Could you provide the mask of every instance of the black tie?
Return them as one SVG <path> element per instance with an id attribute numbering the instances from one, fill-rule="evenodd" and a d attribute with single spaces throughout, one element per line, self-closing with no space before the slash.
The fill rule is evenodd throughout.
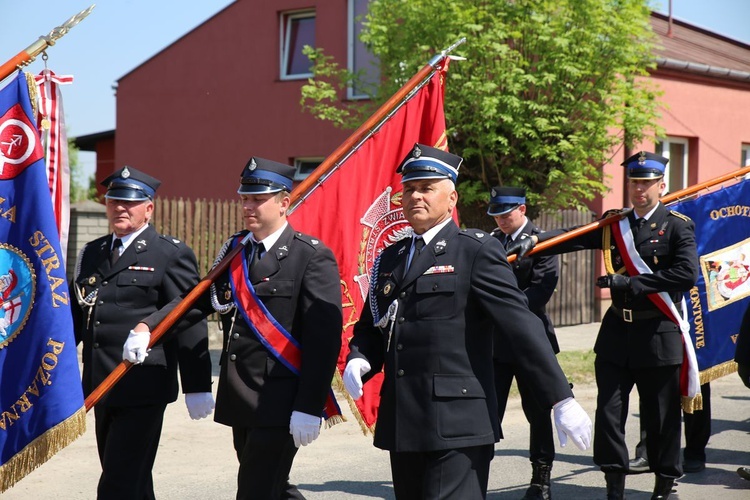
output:
<path id="1" fill-rule="evenodd" d="M 511 236 L 508 236 L 506 237 L 505 246 L 506 251 L 510 246 L 512 244 L 513 240 Z"/>
<path id="2" fill-rule="evenodd" d="M 421 237 L 417 237 L 414 244 L 415 246 L 415 255 L 419 255 L 424 247 L 425 243 L 424 239 Z"/>
<path id="3" fill-rule="evenodd" d="M 109 259 L 110 265 L 112 267 L 114 266 L 120 257 L 121 253 L 122 244 L 122 240 L 120 238 L 116 238 L 113 243 Z"/>
<path id="4" fill-rule="evenodd" d="M 255 265 L 261 258 L 264 251 L 264 247 L 263 243 L 257 243 L 254 248 L 253 257 L 252 255 L 251 263 L 251 267 Z"/>
<path id="5" fill-rule="evenodd" d="M 639 231 L 645 224 L 646 222 L 646 219 L 644 218 L 638 218 L 636 222 L 636 224 Z"/>

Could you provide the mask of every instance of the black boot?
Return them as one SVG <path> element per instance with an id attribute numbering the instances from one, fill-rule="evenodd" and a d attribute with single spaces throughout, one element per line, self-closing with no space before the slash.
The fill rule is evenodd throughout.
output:
<path id="1" fill-rule="evenodd" d="M 607 500 L 624 500 L 625 496 L 624 494 L 625 486 L 625 474 L 617 472 L 605 472 L 605 477 L 607 488 Z"/>
<path id="2" fill-rule="evenodd" d="M 664 500 L 669 498 L 671 492 L 674 485 L 674 479 L 662 477 L 657 475 L 656 478 L 653 494 L 650 500 Z"/>
<path id="3" fill-rule="evenodd" d="M 551 465 L 532 463 L 532 477 L 530 485 L 526 491 L 524 497 L 520 500 L 551 500 L 550 479 Z"/>

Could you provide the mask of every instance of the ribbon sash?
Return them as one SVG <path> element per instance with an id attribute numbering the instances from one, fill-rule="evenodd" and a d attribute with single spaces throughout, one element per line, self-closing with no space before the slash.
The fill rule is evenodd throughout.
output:
<path id="1" fill-rule="evenodd" d="M 680 373 L 680 385 L 683 402 L 683 409 L 690 414 L 695 406 L 693 400 L 700 395 L 700 386 L 697 359 L 689 333 L 689 325 L 687 321 L 687 310 L 684 295 L 681 301 L 681 314 L 677 309 L 668 293 L 664 292 L 647 294 L 650 300 L 671 320 L 680 327 L 683 344 L 683 361 Z M 618 224 L 612 224 L 612 233 L 622 256 L 626 268 L 630 276 L 635 276 L 639 274 L 651 274 L 651 270 L 641 257 L 635 247 L 633 235 L 630 229 L 628 218 L 624 218 Z"/>
<path id="2" fill-rule="evenodd" d="M 244 251 L 237 254 L 230 263 L 229 272 L 230 282 L 235 304 L 247 323 L 258 339 L 272 354 L 279 361 L 296 375 L 300 375 L 302 352 L 300 344 L 272 315 L 257 295 L 249 278 L 249 272 L 248 263 Z M 328 421 L 335 423 L 341 419 L 341 412 L 332 389 L 329 389 L 324 408 L 323 416 Z M 241 241 L 238 237 L 232 245 L 236 246 Z"/>

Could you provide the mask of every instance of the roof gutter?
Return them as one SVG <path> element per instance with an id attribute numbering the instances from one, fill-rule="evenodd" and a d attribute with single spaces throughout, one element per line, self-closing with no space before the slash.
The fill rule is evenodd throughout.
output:
<path id="1" fill-rule="evenodd" d="M 670 69 L 688 72 L 703 75 L 721 78 L 750 82 L 750 72 L 736 70 L 706 65 L 704 64 L 667 58 L 657 56 L 656 61 L 658 67 L 666 69 Z"/>

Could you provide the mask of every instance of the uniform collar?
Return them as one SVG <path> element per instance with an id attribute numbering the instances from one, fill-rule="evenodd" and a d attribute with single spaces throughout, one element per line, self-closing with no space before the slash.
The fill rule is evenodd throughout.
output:
<path id="1" fill-rule="evenodd" d="M 251 238 L 253 242 L 258 243 L 262 243 L 266 252 L 273 247 L 281 236 L 284 231 L 288 226 L 288 222 L 285 222 L 279 229 L 268 236 L 261 241 L 260 242 L 256 241 L 254 236 Z"/>
<path id="2" fill-rule="evenodd" d="M 424 240 L 425 246 L 429 245 L 430 241 L 449 223 L 453 220 L 452 217 L 448 217 L 446 220 L 431 228 L 424 233 L 420 235 L 414 234 L 414 237 L 421 236 Z"/>
<path id="3" fill-rule="evenodd" d="M 123 248 L 121 252 L 124 252 L 133 241 L 150 226 L 148 223 L 141 228 L 132 233 L 131 233 L 120 238 Z M 113 232 L 110 246 L 118 236 L 117 237 Z"/>

